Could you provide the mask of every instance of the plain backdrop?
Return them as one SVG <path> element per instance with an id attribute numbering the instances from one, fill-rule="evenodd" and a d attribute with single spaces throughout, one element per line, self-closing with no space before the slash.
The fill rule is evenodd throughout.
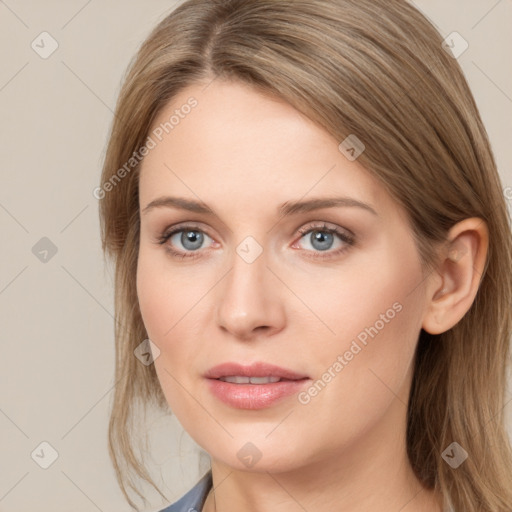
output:
<path id="1" fill-rule="evenodd" d="M 0 275 L 1 354 L 0 361 L 0 512 L 52 511 L 59 512 L 130 511 L 120 492 L 108 456 L 106 438 L 108 415 L 114 382 L 113 303 L 112 278 L 104 267 L 100 244 L 97 202 L 92 193 L 98 182 L 109 128 L 121 80 L 128 63 L 147 34 L 177 3 L 172 0 L 72 0 L 66 1 L 0 0 L 0 109 L 1 172 L 0 205 L 1 246 Z M 473 91 L 495 152 L 506 196 L 512 198 L 512 181 L 512 69 L 509 62 L 512 45 L 512 2 L 508 0 L 418 0 L 414 3 L 434 22 L 444 37 L 456 31 L 470 44 L 459 59 Z M 164 492 L 173 502 L 192 486 L 206 467 L 197 447 L 172 416 L 159 415 L 149 421 L 156 470 Z M 159 510 L 164 504 L 153 491 L 148 493 L 152 505 L 146 510 Z M 512 403 L 507 404 L 507 415 L 512 425 Z M 54 461 L 46 470 L 40 467 Z"/>

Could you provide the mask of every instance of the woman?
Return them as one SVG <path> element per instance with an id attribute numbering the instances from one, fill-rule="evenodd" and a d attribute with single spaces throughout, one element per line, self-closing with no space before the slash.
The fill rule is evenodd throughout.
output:
<path id="1" fill-rule="evenodd" d="M 512 510 L 511 450 L 502 419 L 511 327 L 511 236 L 504 199 L 491 149 L 474 100 L 454 56 L 432 25 L 409 3 L 362 0 L 224 1 L 188 0 L 162 21 L 143 44 L 121 90 L 99 191 L 104 249 L 116 265 L 116 391 L 109 429 L 111 454 L 121 486 L 130 504 L 129 487 L 140 495 L 132 474 L 155 484 L 134 449 L 130 435 L 138 404 L 170 409 L 193 439 L 211 456 L 211 469 L 185 497 L 165 511 L 299 510 L 504 512 Z"/>

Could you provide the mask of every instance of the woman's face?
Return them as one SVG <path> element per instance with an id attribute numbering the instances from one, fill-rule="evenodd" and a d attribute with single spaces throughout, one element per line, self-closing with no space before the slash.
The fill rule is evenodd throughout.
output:
<path id="1" fill-rule="evenodd" d="M 153 364 L 171 410 L 194 439 L 218 462 L 240 469 L 287 471 L 333 457 L 339 460 L 363 449 L 374 456 L 374 448 L 405 443 L 403 436 L 414 349 L 426 310 L 427 285 L 405 213 L 374 178 L 333 138 L 286 103 L 256 92 L 246 85 L 216 80 L 207 87 L 197 84 L 183 91 L 160 113 L 152 129 L 155 144 L 143 161 L 140 179 L 141 234 L 137 276 L 138 299 L 148 336 L 161 352 Z"/>

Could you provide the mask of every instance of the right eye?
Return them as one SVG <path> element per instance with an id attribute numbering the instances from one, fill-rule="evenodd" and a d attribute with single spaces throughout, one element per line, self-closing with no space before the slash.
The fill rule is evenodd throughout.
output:
<path id="1" fill-rule="evenodd" d="M 166 231 L 159 239 L 158 242 L 163 245 L 165 244 L 170 252 L 175 256 L 184 258 L 189 257 L 195 257 L 197 252 L 201 249 L 206 240 L 210 240 L 210 245 L 213 240 L 203 231 L 194 226 L 181 226 L 170 231 Z"/>

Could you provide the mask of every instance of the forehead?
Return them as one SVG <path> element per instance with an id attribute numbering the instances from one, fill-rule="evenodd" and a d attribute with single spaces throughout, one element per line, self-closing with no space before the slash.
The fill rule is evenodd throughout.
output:
<path id="1" fill-rule="evenodd" d="M 167 193 L 203 200 L 211 206 L 225 204 L 228 197 L 232 207 L 237 206 L 246 210 L 251 207 L 254 212 L 270 203 L 280 203 L 309 195 L 314 196 L 337 193 L 361 199 L 374 204 L 392 201 L 378 181 L 356 161 L 349 161 L 338 149 L 339 142 L 320 127 L 282 100 L 259 92 L 244 84 L 216 79 L 205 88 L 205 84 L 196 84 L 183 90 L 170 101 L 157 117 L 150 131 L 156 146 L 144 158 L 141 169 L 140 196 L 142 205 L 160 195 Z"/>

